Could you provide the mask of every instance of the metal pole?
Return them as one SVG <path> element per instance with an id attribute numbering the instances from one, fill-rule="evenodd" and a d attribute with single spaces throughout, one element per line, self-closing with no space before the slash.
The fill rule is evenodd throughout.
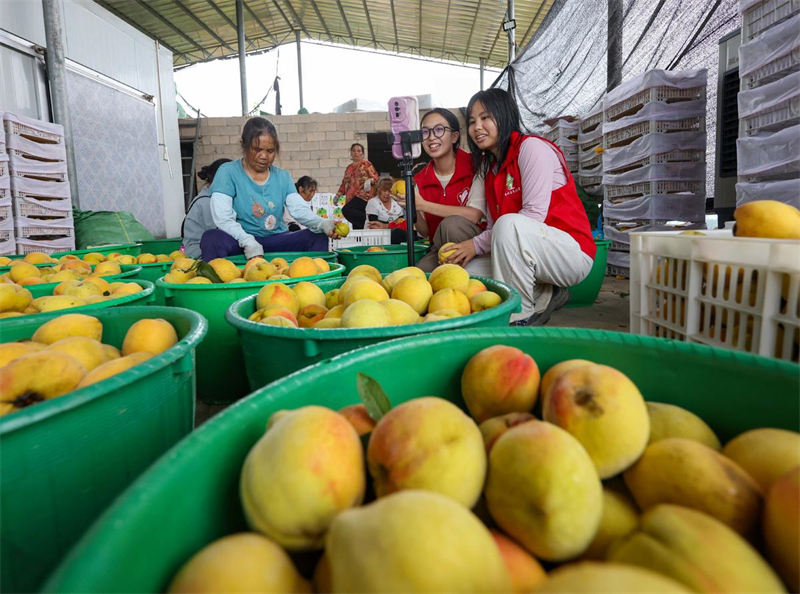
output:
<path id="1" fill-rule="evenodd" d="M 508 32 L 508 62 L 509 64 L 514 61 L 515 57 L 515 29 L 511 28 Z M 508 6 L 507 11 L 508 11 L 507 18 L 508 21 L 513 21 L 515 12 L 514 9 L 514 0 L 508 0 L 507 5 Z"/>
<path id="2" fill-rule="evenodd" d="M 485 58 L 479 58 L 479 62 L 480 82 L 480 90 L 484 90 L 484 78 L 485 62 Z"/>
<path id="3" fill-rule="evenodd" d="M 610 91 L 619 85 L 622 79 L 622 52 L 623 30 L 623 0 L 608 0 L 607 50 L 607 91 Z"/>
<path id="4" fill-rule="evenodd" d="M 68 175 L 72 202 L 75 207 L 80 207 L 79 195 L 75 163 L 73 139 L 66 81 L 66 66 L 64 50 L 62 18 L 59 6 L 60 0 L 42 0 L 45 31 L 47 49 L 46 56 L 46 62 L 50 96 L 53 110 L 53 120 L 64 128 Z"/>
<path id="5" fill-rule="evenodd" d="M 247 93 L 246 51 L 246 41 L 244 27 L 244 9 L 243 0 L 236 0 L 237 36 L 238 34 L 238 54 L 240 74 L 241 103 L 243 116 L 247 116 L 249 113 Z"/>
<path id="6" fill-rule="evenodd" d="M 298 73 L 299 101 L 300 109 L 303 109 L 304 105 L 303 96 L 303 83 L 302 68 L 301 45 L 301 34 L 300 30 L 295 30 L 297 50 Z"/>

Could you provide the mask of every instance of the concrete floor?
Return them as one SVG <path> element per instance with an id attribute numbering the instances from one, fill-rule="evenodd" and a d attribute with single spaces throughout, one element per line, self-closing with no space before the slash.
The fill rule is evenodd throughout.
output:
<path id="1" fill-rule="evenodd" d="M 607 330 L 622 332 L 629 332 L 629 280 L 605 277 L 603 285 L 593 307 L 573 308 L 565 308 L 553 313 L 547 327 L 570 327 Z M 197 427 L 227 407 L 229 405 L 210 405 L 198 400 L 196 405 L 195 426 Z"/>

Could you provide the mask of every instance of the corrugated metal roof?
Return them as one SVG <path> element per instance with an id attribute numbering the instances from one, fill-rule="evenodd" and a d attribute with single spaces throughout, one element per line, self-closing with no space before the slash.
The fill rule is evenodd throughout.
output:
<path id="1" fill-rule="evenodd" d="M 502 29 L 507 3 L 502 0 L 245 0 L 245 27 L 248 53 L 267 50 L 295 40 L 295 31 L 299 30 L 302 38 L 377 49 L 435 59 L 476 65 L 482 57 L 487 67 L 505 67 L 507 60 L 508 46 L 506 33 Z M 159 41 L 173 52 L 175 68 L 237 54 L 236 0 L 94 0 L 99 4 Z M 522 0 L 515 3 L 516 43 L 523 48 L 541 24 L 554 0 Z"/>

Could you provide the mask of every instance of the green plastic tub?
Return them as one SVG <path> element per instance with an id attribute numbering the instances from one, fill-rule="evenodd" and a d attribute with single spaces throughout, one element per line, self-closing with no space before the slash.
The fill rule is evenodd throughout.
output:
<path id="1" fill-rule="evenodd" d="M 50 312 L 34 314 L 27 314 L 22 317 L 17 317 L 2 319 L 0 321 L 0 331 L 5 332 L 6 324 L 12 320 L 33 318 L 39 320 L 54 313 L 84 313 L 95 316 L 94 312 L 124 305 L 147 305 L 153 303 L 154 299 L 154 284 L 147 281 L 139 280 L 134 280 L 145 289 L 133 295 L 127 295 L 119 298 L 62 310 L 58 312 Z M 52 288 L 47 295 L 52 294 Z"/>
<path id="2" fill-rule="evenodd" d="M 202 547 L 220 537 L 246 529 L 239 499 L 240 469 L 249 450 L 263 434 L 268 418 L 276 411 L 314 404 L 336 409 L 359 401 L 356 389 L 356 372 L 363 372 L 379 380 L 394 405 L 420 396 L 437 395 L 462 405 L 459 376 L 469 359 L 482 348 L 497 344 L 516 346 L 534 357 L 542 373 L 561 360 L 584 358 L 616 367 L 631 377 L 647 400 L 670 403 L 687 408 L 704 418 L 724 442 L 745 430 L 766 426 L 797 430 L 800 417 L 800 369 L 797 365 L 722 349 L 613 332 L 555 328 L 493 328 L 421 335 L 370 346 L 315 365 L 267 386 L 209 421 L 168 453 L 119 498 L 83 538 L 45 586 L 45 592 L 163 592 L 181 565 Z M 769 406 L 754 394 L 769 394 Z"/>
<path id="3" fill-rule="evenodd" d="M 394 271 L 408 266 L 408 251 L 406 245 L 386 245 L 384 246 L 372 246 L 335 249 L 339 262 L 345 265 L 347 273 L 357 266 L 366 264 L 373 266 L 383 274 L 388 274 Z M 416 264 L 428 251 L 428 247 L 415 242 L 414 248 Z M 375 247 L 383 247 L 386 252 L 367 252 L 366 250 Z"/>
<path id="4" fill-rule="evenodd" d="M 334 263 L 330 272 L 310 277 L 246 283 L 222 284 L 169 284 L 160 279 L 155 282 L 158 290 L 163 292 L 166 305 L 182 307 L 196 311 L 206 317 L 209 323 L 208 338 L 197 351 L 198 369 L 198 396 L 205 402 L 211 404 L 230 403 L 248 394 L 250 390 L 246 376 L 241 344 L 237 331 L 225 321 L 226 312 L 233 302 L 248 296 L 254 297 L 262 287 L 271 282 L 281 282 L 290 285 L 303 281 L 340 277 L 344 267 Z M 270 367 L 272 362 L 261 362 Z"/>
<path id="5" fill-rule="evenodd" d="M 608 253 L 611 241 L 605 240 L 595 240 L 597 250 L 593 265 L 588 276 L 577 285 L 570 287 L 570 300 L 564 307 L 585 307 L 592 306 L 600 291 L 605 276 Z"/>
<path id="6" fill-rule="evenodd" d="M 141 241 L 140 244 L 140 253 L 149 253 L 155 255 L 163 254 L 167 255 L 180 249 L 182 245 L 182 237 L 177 237 L 175 238 L 158 239 Z"/>
<path id="7" fill-rule="evenodd" d="M 181 340 L 175 347 L 127 371 L 96 384 L 0 418 L 0 491 L 0 580 L 4 592 L 37 592 L 42 583 L 101 512 L 140 474 L 165 452 L 192 430 L 194 414 L 194 351 L 206 333 L 206 320 L 194 312 L 177 308 L 123 307 L 90 312 L 104 323 L 103 341 L 119 348 L 128 329 L 134 322 L 146 318 L 162 318 L 173 324 Z M 2 343 L 30 338 L 39 326 L 65 312 L 5 320 L 2 326 Z"/>
<path id="8" fill-rule="evenodd" d="M 110 283 L 120 281 L 132 281 L 137 279 L 140 272 L 140 265 L 120 265 L 121 273 L 119 274 L 104 276 L 102 278 Z M 25 286 L 31 293 L 34 298 L 46 295 L 51 295 L 56 286 L 61 283 L 45 283 Z"/>
<path id="9" fill-rule="evenodd" d="M 136 243 L 134 244 L 128 244 L 101 246 L 86 249 L 49 253 L 50 256 L 57 259 L 65 255 L 76 255 L 81 258 L 88 253 L 98 253 L 106 255 L 114 252 L 136 256 L 141 253 L 141 244 Z M 23 259 L 26 255 L 8 255 L 7 257 L 13 260 L 19 259 Z"/>
<path id="10" fill-rule="evenodd" d="M 521 298 L 515 290 L 499 281 L 478 277 L 472 277 L 482 281 L 489 290 L 499 294 L 504 299 L 501 304 L 491 309 L 461 317 L 435 322 L 376 328 L 303 329 L 272 326 L 251 321 L 247 319 L 255 310 L 255 296 L 247 297 L 233 304 L 226 314 L 227 321 L 239 331 L 250 388 L 256 390 L 297 370 L 322 360 L 358 348 L 374 345 L 390 339 L 434 332 L 472 327 L 489 327 L 508 326 L 510 315 L 520 310 Z M 315 283 L 325 292 L 341 287 L 346 278 Z"/>
<path id="11" fill-rule="evenodd" d="M 270 261 L 275 258 L 280 257 L 285 259 L 290 262 L 300 257 L 304 256 L 314 258 L 321 258 L 330 263 L 337 263 L 337 254 L 333 252 L 272 252 L 270 253 L 266 253 L 262 256 L 267 260 Z M 247 262 L 247 258 L 243 255 L 237 255 L 226 258 L 241 266 Z"/>

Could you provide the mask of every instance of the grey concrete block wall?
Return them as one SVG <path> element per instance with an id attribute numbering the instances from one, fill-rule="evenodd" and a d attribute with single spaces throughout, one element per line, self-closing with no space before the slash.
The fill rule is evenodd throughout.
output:
<path id="1" fill-rule="evenodd" d="M 349 149 L 354 142 L 360 142 L 367 148 L 367 134 L 389 129 L 387 112 L 360 112 L 344 114 L 312 114 L 271 116 L 271 120 L 276 126 L 281 144 L 281 152 L 276 161 L 277 165 L 289 171 L 295 180 L 304 175 L 310 175 L 319 181 L 319 192 L 334 192 L 339 188 L 345 168 L 350 164 Z M 238 158 L 242 155 L 239 143 L 241 131 L 248 117 L 210 117 L 201 119 L 200 135 L 197 158 L 197 170 L 219 158 Z M 462 129 L 462 147 L 466 147 L 464 119 L 458 109 L 450 109 L 459 116 Z M 193 139 L 194 129 L 184 127 L 181 131 L 183 141 Z"/>

